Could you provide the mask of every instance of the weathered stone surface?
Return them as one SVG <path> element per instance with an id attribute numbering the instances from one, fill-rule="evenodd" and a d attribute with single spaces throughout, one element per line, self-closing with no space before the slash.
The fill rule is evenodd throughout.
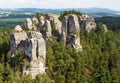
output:
<path id="1" fill-rule="evenodd" d="M 82 30 L 87 30 L 89 32 L 96 29 L 96 24 L 93 17 L 91 17 L 87 15 L 81 15 L 83 16 L 79 16 L 79 23 L 81 27 Z"/>
<path id="2" fill-rule="evenodd" d="M 50 21 L 46 20 L 45 22 L 45 26 L 46 38 L 50 38 L 52 35 L 52 31 Z"/>
<path id="3" fill-rule="evenodd" d="M 78 20 L 78 17 L 75 15 L 71 14 L 67 16 L 63 19 L 62 26 L 62 37 L 63 35 L 62 39 L 64 43 L 65 44 L 71 46 L 77 50 L 78 51 L 82 50 L 82 47 L 80 43 L 80 28 Z"/>
<path id="4" fill-rule="evenodd" d="M 68 18 L 69 17 L 65 16 L 62 21 L 62 40 L 64 44 L 65 46 L 66 44 L 67 32 L 68 22 Z"/>
<path id="5" fill-rule="evenodd" d="M 19 32 L 23 31 L 22 27 L 19 25 L 18 24 L 15 28 L 16 33 L 17 32 Z"/>
<path id="6" fill-rule="evenodd" d="M 45 41 L 42 36 L 42 34 L 38 32 L 32 31 L 33 32 L 29 32 L 28 37 L 28 39 L 26 43 L 27 45 L 25 46 L 29 45 L 27 46 L 29 47 L 25 47 L 27 51 L 25 55 L 28 55 L 31 59 L 30 63 L 31 65 L 29 69 L 30 70 L 25 70 L 24 68 L 23 74 L 27 74 L 28 72 L 32 74 L 32 75 L 34 79 L 36 75 L 40 73 L 45 73 L 45 69 L 46 55 L 46 46 Z"/>
<path id="7" fill-rule="evenodd" d="M 73 41 L 72 46 L 72 47 L 76 49 L 78 51 L 82 51 L 82 47 L 80 43 L 80 38 L 78 36 L 74 35 L 73 38 L 72 43 Z"/>
<path id="8" fill-rule="evenodd" d="M 37 18 L 35 17 L 33 17 L 32 20 L 34 24 L 38 24 L 39 22 Z"/>
<path id="9" fill-rule="evenodd" d="M 27 18 L 26 21 L 26 27 L 28 30 L 32 30 L 33 28 L 33 24 L 31 19 L 29 18 Z"/>
<path id="10" fill-rule="evenodd" d="M 38 26 L 39 22 L 37 18 L 35 17 L 32 18 L 33 25 L 32 23 L 34 30 L 38 30 Z"/>
<path id="11" fill-rule="evenodd" d="M 48 13 L 46 16 L 46 19 L 50 21 L 52 25 L 52 22 L 56 23 L 55 24 L 55 28 L 58 33 L 61 34 L 61 30 L 62 24 L 60 20 L 58 18 L 60 17 L 57 15 L 52 13 Z"/>
<path id="12" fill-rule="evenodd" d="M 10 35 L 10 44 L 11 48 L 10 46 L 11 55 L 14 56 L 16 53 L 19 46 L 21 46 L 21 42 L 27 39 L 28 38 L 26 32 L 14 32 L 14 33 Z"/>
<path id="13" fill-rule="evenodd" d="M 18 48 L 21 48 L 22 50 L 23 57 L 29 57 L 29 60 L 27 60 L 31 62 L 29 64 L 31 65 L 28 67 L 27 68 L 25 63 L 27 62 L 24 62 L 23 69 L 23 74 L 26 75 L 30 73 L 31 73 L 33 78 L 35 78 L 36 75 L 40 73 L 45 73 L 45 69 L 46 55 L 46 44 L 44 39 L 43 38 L 42 34 L 40 32 L 32 31 L 31 31 L 27 33 L 23 31 L 24 32 L 13 32 L 15 33 L 11 34 L 10 38 L 11 48 L 10 47 L 12 56 L 14 56 L 17 52 Z"/>
<path id="14" fill-rule="evenodd" d="M 10 48 L 12 56 L 13 56 L 18 52 L 16 51 L 20 48 L 22 49 L 22 53 L 24 57 L 23 72 L 24 75 L 31 73 L 33 78 L 35 78 L 36 75 L 40 73 L 45 73 L 46 54 L 46 44 L 45 40 L 49 39 L 54 33 L 58 33 L 57 35 L 53 35 L 55 36 L 59 39 L 63 41 L 64 45 L 70 46 L 77 50 L 78 51 L 82 51 L 82 47 L 80 43 L 80 30 L 86 30 L 89 32 L 97 27 L 96 26 L 94 19 L 94 18 L 91 17 L 86 15 L 79 16 L 72 14 L 70 14 L 64 17 L 61 23 L 58 18 L 60 16 L 50 13 L 46 15 L 46 17 L 40 16 L 39 20 L 35 17 L 32 18 L 32 20 L 29 18 L 26 19 L 25 25 L 26 25 L 24 30 L 23 31 L 22 27 L 19 25 L 18 24 L 15 28 L 14 34 L 13 32 L 10 37 L 10 42 L 11 46 Z M 55 31 L 51 30 L 53 29 L 52 25 L 53 21 L 55 25 Z M 103 26 L 106 32 L 108 31 L 106 26 L 104 24 Z M 28 67 L 27 65 L 29 64 L 26 64 L 26 60 L 28 61 L 30 65 Z M 24 31 L 25 30 L 28 30 L 27 32 Z"/>
<path id="15" fill-rule="evenodd" d="M 39 22 L 40 20 L 39 27 L 40 31 L 42 34 L 45 40 L 48 40 L 52 35 L 52 31 L 50 21 L 45 19 L 43 16 L 41 16 Z"/>
<path id="16" fill-rule="evenodd" d="M 45 24 L 45 18 L 42 16 L 40 16 L 39 21 L 39 27 L 40 31 L 44 29 L 43 28 Z"/>
<path id="17" fill-rule="evenodd" d="M 107 32 L 108 32 L 108 29 L 106 25 L 104 24 L 103 23 L 104 31 Z"/>

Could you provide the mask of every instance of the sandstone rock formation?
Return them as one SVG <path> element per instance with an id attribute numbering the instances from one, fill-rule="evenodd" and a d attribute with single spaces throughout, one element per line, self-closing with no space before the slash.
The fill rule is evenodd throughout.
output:
<path id="1" fill-rule="evenodd" d="M 19 32 L 23 31 L 22 27 L 19 25 L 18 24 L 15 28 L 16 33 L 17 32 Z"/>
<path id="2" fill-rule="evenodd" d="M 108 32 L 108 29 L 106 25 L 104 23 L 103 25 L 104 31 L 107 32 Z"/>
<path id="3" fill-rule="evenodd" d="M 63 19 L 62 24 L 62 34 L 63 38 L 62 36 L 63 39 L 62 39 L 65 45 L 67 45 L 71 46 L 77 50 L 77 51 L 81 51 L 82 50 L 82 46 L 80 44 L 80 26 L 78 21 L 78 17 L 75 15 L 72 14 L 68 15 Z"/>
<path id="4" fill-rule="evenodd" d="M 24 28 L 19 25 L 16 26 L 14 32 L 11 34 L 10 39 L 11 49 L 10 47 L 11 53 L 11 55 L 14 56 L 16 55 L 19 48 L 22 49 L 22 53 L 24 58 L 23 59 L 24 63 L 22 69 L 24 75 L 31 73 L 33 77 L 34 79 L 36 75 L 40 73 L 45 73 L 46 54 L 46 41 L 54 35 L 55 36 L 62 41 L 63 41 L 64 45 L 70 46 L 77 50 L 78 51 L 82 51 L 82 47 L 80 43 L 80 33 L 82 30 L 86 30 L 89 32 L 95 29 L 96 28 L 96 24 L 93 18 L 89 16 L 85 15 L 79 16 L 73 14 L 69 14 L 64 17 L 62 21 L 62 22 L 57 18 L 60 16 L 50 13 L 45 16 L 40 16 L 39 19 L 35 17 L 31 18 L 33 19 L 27 18 L 26 20 Z M 56 34 L 57 32 L 57 36 Z M 27 64 L 28 63 L 30 64 Z"/>
<path id="5" fill-rule="evenodd" d="M 31 19 L 29 18 L 27 18 L 26 21 L 26 27 L 28 30 L 32 30 L 33 28 L 33 24 Z"/>
<path id="6" fill-rule="evenodd" d="M 38 30 L 38 26 L 39 22 L 37 18 L 35 17 L 32 18 L 32 23 L 34 30 Z"/>
<path id="7" fill-rule="evenodd" d="M 46 55 L 46 46 L 44 38 L 43 38 L 41 33 L 39 32 L 33 31 L 29 31 L 27 34 L 24 30 L 23 32 L 13 32 L 15 33 L 11 34 L 10 38 L 11 46 L 11 52 L 12 56 L 16 55 L 17 54 L 17 50 L 20 48 L 22 49 L 22 53 L 25 60 L 25 57 L 30 63 L 29 62 L 30 66 L 28 68 L 25 63 L 27 62 L 24 62 L 23 69 L 23 74 L 26 75 L 30 73 L 31 73 L 33 78 L 35 78 L 35 76 L 39 73 L 45 73 L 45 69 Z M 27 57 L 29 58 L 26 58 Z"/>
<path id="8" fill-rule="evenodd" d="M 45 40 L 48 40 L 52 35 L 52 30 L 51 26 L 50 21 L 46 20 L 42 15 L 39 20 L 40 24 L 39 22 L 39 29 L 41 33 L 42 33 Z"/>
<path id="9" fill-rule="evenodd" d="M 83 16 L 79 16 L 79 23 L 81 27 L 81 30 L 87 30 L 89 32 L 96 29 L 96 24 L 93 17 L 86 15 L 81 15 Z"/>
<path id="10" fill-rule="evenodd" d="M 60 20 L 58 18 L 60 17 L 57 15 L 52 13 L 48 13 L 46 16 L 46 19 L 50 21 L 52 25 L 53 22 L 55 25 L 55 30 L 59 33 L 57 34 L 61 34 L 61 30 L 62 24 Z"/>

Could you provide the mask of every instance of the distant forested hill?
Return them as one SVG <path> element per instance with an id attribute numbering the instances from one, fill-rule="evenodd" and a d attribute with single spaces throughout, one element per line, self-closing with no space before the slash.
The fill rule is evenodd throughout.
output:
<path id="1" fill-rule="evenodd" d="M 115 30 L 113 31 L 120 30 L 120 17 L 111 17 L 107 16 L 105 17 L 101 17 L 95 18 L 95 19 L 97 23 L 100 22 L 101 22 L 107 25 L 110 30 Z"/>

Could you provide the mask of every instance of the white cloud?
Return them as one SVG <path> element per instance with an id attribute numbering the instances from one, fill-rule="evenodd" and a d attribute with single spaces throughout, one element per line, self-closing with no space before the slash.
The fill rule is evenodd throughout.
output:
<path id="1" fill-rule="evenodd" d="M 28 0 L 9 0 L 10 2 L 15 3 L 23 4 L 27 3 Z"/>
<path id="2" fill-rule="evenodd" d="M 20 7 L 25 8 L 31 7 L 38 8 L 79 8 L 94 7 L 104 7 L 106 8 L 117 9 L 115 10 L 119 9 L 120 11 L 120 4 L 119 6 L 120 0 L 115 0 L 117 1 L 113 0 L 0 0 L 0 8 L 22 8 Z"/>

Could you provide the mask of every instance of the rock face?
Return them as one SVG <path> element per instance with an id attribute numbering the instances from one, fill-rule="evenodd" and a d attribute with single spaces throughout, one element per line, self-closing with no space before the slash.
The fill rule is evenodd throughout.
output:
<path id="1" fill-rule="evenodd" d="M 71 15 L 66 16 L 63 20 L 62 25 L 62 37 L 63 35 L 62 39 L 65 45 L 71 46 L 77 50 L 77 51 L 81 51 L 82 50 L 82 46 L 80 44 L 80 26 L 78 21 L 78 17 L 75 15 L 69 14 Z"/>
<path id="2" fill-rule="evenodd" d="M 45 73 L 45 69 L 46 55 L 46 46 L 44 38 L 43 38 L 41 33 L 40 32 L 32 31 L 31 31 L 27 33 L 24 31 L 22 32 L 13 32 L 15 33 L 11 34 L 10 38 L 11 46 L 11 53 L 13 57 L 16 53 L 17 55 L 17 50 L 20 49 L 22 49 L 22 53 L 25 60 L 26 59 L 29 61 L 30 66 L 28 68 L 28 65 L 24 64 L 27 62 L 24 62 L 23 69 L 23 74 L 26 75 L 30 73 L 31 73 L 33 78 L 35 78 L 36 75 L 40 73 Z M 26 58 L 27 56 L 29 58 Z"/>
<path id="3" fill-rule="evenodd" d="M 18 24 L 15 28 L 16 33 L 17 32 L 19 32 L 23 31 L 22 27 L 19 25 Z"/>
<path id="4" fill-rule="evenodd" d="M 22 31 L 24 32 L 18 32 L 18 28 L 16 33 L 16 27 L 18 27 L 18 25 L 20 29 L 20 24 L 19 26 L 18 24 L 15 28 L 15 32 L 14 33 L 10 35 L 10 41 L 11 47 L 10 48 L 12 56 L 14 56 L 16 53 L 18 48 L 21 47 L 21 42 L 26 40 L 28 38 L 26 32 Z"/>
<path id="5" fill-rule="evenodd" d="M 87 30 L 89 32 L 96 29 L 96 24 L 93 17 L 91 17 L 87 15 L 81 15 L 83 16 L 79 16 L 79 23 L 81 27 L 81 30 Z"/>
<path id="6" fill-rule="evenodd" d="M 103 25 L 104 31 L 107 32 L 108 32 L 108 29 L 106 25 L 104 23 Z"/>
<path id="7" fill-rule="evenodd" d="M 29 18 L 26 19 L 25 27 L 26 26 L 25 28 L 28 30 L 37 30 L 39 21 L 38 20 L 36 17 L 33 17 L 32 20 Z"/>
<path id="8" fill-rule="evenodd" d="M 34 30 L 38 30 L 38 26 L 39 22 L 37 18 L 35 17 L 33 17 L 32 20 L 32 25 Z"/>
<path id="9" fill-rule="evenodd" d="M 53 22 L 55 25 L 55 29 L 58 33 L 60 35 L 61 34 L 61 30 L 62 24 L 60 20 L 58 18 L 60 17 L 57 15 L 52 13 L 48 13 L 46 16 L 46 19 L 50 21 L 51 25 L 52 25 Z"/>
<path id="10" fill-rule="evenodd" d="M 45 68 L 46 54 L 46 48 L 45 41 L 42 36 L 42 34 L 38 32 L 33 31 L 28 33 L 28 38 L 25 42 L 25 46 L 23 46 L 23 49 L 26 51 L 23 51 L 24 55 L 26 55 L 30 57 L 31 61 L 30 60 L 30 65 L 31 65 L 29 69 L 26 70 L 24 69 L 23 74 L 26 75 L 27 73 L 28 72 L 32 74 L 33 78 L 35 78 L 35 76 L 39 73 L 45 73 Z M 25 69 L 27 67 L 24 66 Z"/>
<path id="11" fill-rule="evenodd" d="M 32 20 L 29 18 L 27 18 L 26 21 L 26 28 L 30 30 L 34 29 L 33 28 Z"/>
<path id="12" fill-rule="evenodd" d="M 45 40 L 48 40 L 52 35 L 52 31 L 50 21 L 46 20 L 42 15 L 39 20 L 40 24 L 39 22 L 39 29 L 41 33 L 42 33 Z"/>
<path id="13" fill-rule="evenodd" d="M 86 30 L 89 32 L 95 29 L 96 27 L 96 25 L 94 19 L 91 17 L 86 15 L 78 16 L 73 14 L 69 14 L 64 17 L 62 21 L 62 22 L 57 18 L 60 16 L 50 13 L 45 16 L 40 16 L 39 19 L 35 17 L 31 18 L 33 19 L 27 18 L 26 20 L 24 28 L 19 25 L 16 26 L 14 32 L 11 34 L 10 39 L 11 49 L 10 47 L 12 57 L 14 57 L 17 53 L 20 48 L 22 50 L 23 58 L 24 56 L 23 61 L 24 63 L 22 69 L 23 74 L 26 75 L 30 73 L 31 73 L 33 78 L 35 78 L 36 75 L 40 73 L 45 73 L 46 54 L 46 41 L 53 36 L 55 36 L 61 41 L 65 44 L 64 45 L 70 46 L 77 50 L 78 51 L 82 51 L 82 47 L 80 43 L 80 33 L 82 30 Z M 104 28 L 106 29 L 105 25 Z M 57 32 L 57 36 L 56 34 Z"/>

